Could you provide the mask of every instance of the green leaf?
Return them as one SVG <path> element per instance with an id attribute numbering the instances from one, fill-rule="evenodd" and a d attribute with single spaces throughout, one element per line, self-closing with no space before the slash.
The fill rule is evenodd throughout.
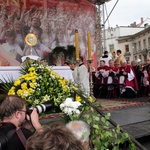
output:
<path id="1" fill-rule="evenodd" d="M 12 77 L 5 77 L 7 78 L 3 77 L 2 81 L 0 78 L 0 82 L 3 84 L 1 85 L 2 89 L 1 89 L 6 95 L 8 93 L 12 86 L 13 86 L 14 82 Z"/>
<path id="2" fill-rule="evenodd" d="M 95 124 L 94 123 L 93 128 L 97 129 L 101 128 L 97 125 Z"/>

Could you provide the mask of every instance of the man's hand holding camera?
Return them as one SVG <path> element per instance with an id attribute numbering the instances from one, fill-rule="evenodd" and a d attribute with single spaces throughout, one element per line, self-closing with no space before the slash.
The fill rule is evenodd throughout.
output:
<path id="1" fill-rule="evenodd" d="M 34 127 L 36 131 L 40 129 L 41 128 L 42 128 L 41 124 L 39 122 L 39 116 L 37 112 L 37 110 L 38 109 L 34 108 L 31 113 L 32 114 L 26 114 L 26 118 L 23 123 L 22 126 L 27 129 L 32 129 L 30 128 Z"/>
<path id="2" fill-rule="evenodd" d="M 31 120 L 31 122 L 33 126 L 36 130 L 36 131 L 42 128 L 42 127 L 39 121 L 39 116 L 37 112 L 37 110 L 38 109 L 34 108 L 30 116 Z"/>

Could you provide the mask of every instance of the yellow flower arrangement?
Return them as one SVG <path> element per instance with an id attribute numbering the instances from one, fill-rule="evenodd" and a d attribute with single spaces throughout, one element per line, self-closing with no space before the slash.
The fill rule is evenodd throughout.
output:
<path id="1" fill-rule="evenodd" d="M 70 84 L 68 80 L 64 79 L 63 77 L 56 73 L 51 70 L 47 65 L 43 64 L 39 64 L 39 62 L 35 61 L 36 62 L 32 62 L 28 68 L 24 69 L 24 67 L 21 68 L 27 71 L 15 81 L 13 85 L 8 92 L 8 95 L 17 95 L 26 100 L 28 105 L 33 106 L 43 103 L 47 101 L 51 101 L 53 102 L 55 106 L 59 106 L 67 97 L 71 97 L 71 88 L 74 86 Z"/>

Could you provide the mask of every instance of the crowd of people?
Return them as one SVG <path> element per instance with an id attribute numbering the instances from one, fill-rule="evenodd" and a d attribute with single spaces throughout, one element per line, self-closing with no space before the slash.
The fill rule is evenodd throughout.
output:
<path id="1" fill-rule="evenodd" d="M 49 125 L 41 125 L 40 123 L 38 114 L 36 108 L 34 108 L 32 112 L 29 114 L 26 107 L 26 103 L 25 100 L 19 97 L 14 95 L 9 95 L 11 96 L 8 96 L 1 102 L 0 107 L 0 121 L 1 119 L 0 126 L 0 149 L 9 150 L 60 150 L 58 149 L 67 150 L 88 150 L 90 145 L 90 127 L 88 124 L 83 121 L 72 121 L 67 124 L 65 124 L 61 122 L 56 122 L 52 123 Z M 6 139 L 6 141 L 2 143 L 2 139 Z"/>
<path id="2" fill-rule="evenodd" d="M 91 82 L 93 83 L 93 92 L 95 97 L 112 98 L 122 97 L 127 98 L 133 98 L 139 96 L 147 96 L 150 92 L 149 86 L 150 78 L 150 58 L 147 58 L 146 64 L 144 66 L 140 65 L 137 61 L 133 60 L 132 59 L 131 64 L 127 63 L 127 62 L 122 54 L 122 50 L 112 51 L 112 56 L 109 56 L 108 52 L 106 51 L 105 51 L 103 56 L 101 57 L 99 61 L 99 65 L 96 69 L 93 67 L 88 65 L 83 61 L 83 57 L 80 57 L 80 60 L 78 66 L 74 63 L 65 62 L 64 65 L 70 66 L 70 68 L 72 71 L 75 83 L 81 87 L 82 91 L 83 91 L 88 95 L 90 94 Z M 92 82 L 90 76 L 90 74 L 92 77 Z"/>
<path id="3" fill-rule="evenodd" d="M 109 57 L 107 51 L 104 52 L 104 56 L 100 58 L 100 61 L 99 66 L 96 70 L 96 71 L 92 73 L 94 87 L 93 90 L 96 98 L 97 97 L 105 97 L 109 98 L 120 97 L 133 98 L 137 96 L 148 96 L 149 92 L 149 75 L 150 77 L 149 70 L 150 72 L 149 65 L 150 65 L 149 58 L 147 58 L 147 62 L 145 66 L 143 67 L 136 62 L 135 60 L 131 61 L 131 64 L 128 64 L 124 57 L 121 53 L 121 50 L 116 50 L 117 54 L 116 57 Z"/>

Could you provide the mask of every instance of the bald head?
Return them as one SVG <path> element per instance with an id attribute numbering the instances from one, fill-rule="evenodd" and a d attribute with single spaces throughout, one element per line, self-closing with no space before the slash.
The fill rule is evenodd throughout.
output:
<path id="1" fill-rule="evenodd" d="M 132 59 L 131 64 L 133 67 L 137 65 L 137 63 L 134 59 L 133 61 Z"/>
<path id="2" fill-rule="evenodd" d="M 120 61 L 120 63 L 121 67 L 125 67 L 127 64 L 126 60 L 124 59 Z"/>
<path id="3" fill-rule="evenodd" d="M 90 138 L 89 140 L 90 132 L 90 128 L 88 124 L 83 121 L 79 120 L 81 121 L 72 121 L 65 126 L 73 133 L 76 138 L 82 142 L 82 147 L 83 145 L 84 150 L 89 150 L 89 142 Z"/>
<path id="4" fill-rule="evenodd" d="M 146 64 L 150 64 L 150 58 L 149 56 L 146 60 Z"/>

